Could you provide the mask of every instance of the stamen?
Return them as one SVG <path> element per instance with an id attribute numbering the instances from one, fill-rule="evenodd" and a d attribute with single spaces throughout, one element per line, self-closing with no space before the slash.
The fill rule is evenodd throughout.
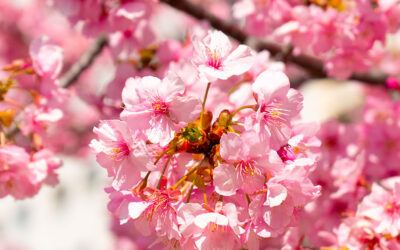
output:
<path id="1" fill-rule="evenodd" d="M 113 155 L 113 159 L 116 161 L 120 161 L 124 159 L 124 158 L 130 154 L 130 149 L 126 142 L 119 142 L 112 150 Z"/>
<path id="2" fill-rule="evenodd" d="M 277 106 L 278 105 L 273 103 L 271 104 L 265 105 L 265 104 L 261 106 L 260 111 L 263 115 L 263 120 L 268 124 L 276 126 L 282 126 L 282 125 L 287 123 L 288 121 L 289 114 L 289 110 L 284 109 Z"/>
<path id="3" fill-rule="evenodd" d="M 160 98 L 156 98 L 151 104 L 153 111 L 156 115 L 163 115 L 168 113 L 169 112 L 167 103 L 166 103 L 162 100 Z"/>
<path id="4" fill-rule="evenodd" d="M 221 55 L 219 51 L 215 50 L 208 49 L 208 60 L 207 65 L 216 69 L 220 69 L 220 68 L 222 65 Z"/>
<path id="5" fill-rule="evenodd" d="M 250 176 L 259 175 L 261 174 L 259 170 L 254 166 L 255 164 L 255 162 L 251 160 L 246 160 L 248 161 L 241 161 L 236 164 L 236 167 L 239 172 L 242 176 Z"/>

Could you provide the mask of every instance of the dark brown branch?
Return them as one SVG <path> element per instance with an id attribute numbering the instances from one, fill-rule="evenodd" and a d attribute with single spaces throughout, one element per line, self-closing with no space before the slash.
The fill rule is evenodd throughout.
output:
<path id="1" fill-rule="evenodd" d="M 60 86 L 67 88 L 73 84 L 88 67 L 92 64 L 96 57 L 100 54 L 103 49 L 107 44 L 107 40 L 106 37 L 102 36 L 98 38 L 97 39 L 94 43 L 80 58 L 76 63 L 72 65 L 70 69 L 60 78 Z"/>
<path id="2" fill-rule="evenodd" d="M 285 47 L 273 42 L 256 39 L 249 36 L 235 25 L 225 21 L 215 16 L 198 6 L 186 0 L 160 0 L 160 1 L 193 17 L 200 20 L 205 20 L 209 22 L 212 27 L 223 32 L 239 42 L 240 43 L 247 43 L 257 51 L 265 50 L 269 51 L 271 55 L 277 59 L 285 59 L 285 61 L 295 64 L 307 70 L 312 77 L 317 78 L 324 78 L 328 77 L 326 72 L 324 69 L 322 61 L 314 57 L 305 54 L 295 55 L 291 53 L 287 55 Z M 383 74 L 379 75 L 365 74 L 354 74 L 348 79 L 353 80 L 361 81 L 371 85 L 384 84 L 388 76 Z"/>

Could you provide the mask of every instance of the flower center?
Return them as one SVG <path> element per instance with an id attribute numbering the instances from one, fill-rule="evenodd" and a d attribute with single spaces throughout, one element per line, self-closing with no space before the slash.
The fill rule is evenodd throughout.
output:
<path id="1" fill-rule="evenodd" d="M 124 158 L 130 154 L 130 149 L 126 142 L 121 142 L 117 144 L 117 146 L 112 149 L 113 157 L 115 161 L 120 161 L 124 159 Z"/>
<path id="2" fill-rule="evenodd" d="M 279 126 L 280 126 L 289 122 L 288 121 L 289 111 L 285 109 L 281 108 L 279 108 L 276 104 L 272 103 L 273 104 L 265 104 L 261 105 L 260 110 L 263 116 L 263 120 L 268 124 Z"/>
<path id="3" fill-rule="evenodd" d="M 385 211 L 388 213 L 392 214 L 396 212 L 400 211 L 400 204 L 396 204 L 396 202 L 395 201 L 391 201 L 387 203 L 385 207 Z"/>
<path id="4" fill-rule="evenodd" d="M 243 175 L 250 176 L 259 175 L 261 174 L 258 168 L 254 167 L 255 163 L 253 160 L 245 160 L 247 161 L 242 160 L 236 164 L 236 167 L 240 174 Z"/>
<path id="5" fill-rule="evenodd" d="M 215 50 L 213 50 L 209 49 L 208 54 L 208 58 L 207 65 L 215 69 L 220 69 L 222 65 L 221 55 L 219 51 Z"/>
<path id="6" fill-rule="evenodd" d="M 152 204 L 146 209 L 146 217 L 149 221 L 150 220 L 153 218 L 155 212 L 161 215 L 165 213 L 167 211 L 168 205 L 168 197 L 165 196 L 167 195 L 156 195 L 154 198 L 153 196 L 151 200 Z"/>
<path id="7" fill-rule="evenodd" d="M 149 221 L 152 220 L 152 219 L 155 214 L 159 216 L 162 216 L 166 214 L 170 208 L 170 203 L 173 202 L 177 201 L 179 196 L 179 192 L 175 191 L 169 192 L 171 191 L 162 191 L 156 190 L 150 195 L 149 200 L 150 204 L 145 211 L 146 217 Z"/>
<path id="8" fill-rule="evenodd" d="M 151 105 L 154 113 L 157 115 L 163 115 L 168 113 L 169 112 L 167 103 L 166 103 L 162 100 L 159 98 L 158 98 L 154 100 Z"/>

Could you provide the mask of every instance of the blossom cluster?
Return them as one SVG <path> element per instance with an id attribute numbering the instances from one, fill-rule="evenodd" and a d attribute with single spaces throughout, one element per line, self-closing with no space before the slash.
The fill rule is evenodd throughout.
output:
<path id="1" fill-rule="evenodd" d="M 239 0 L 233 8 L 234 16 L 238 19 L 244 21 L 246 30 L 255 36 L 268 36 L 276 40 L 289 44 L 294 47 L 295 53 L 306 53 L 315 55 L 324 60 L 324 66 L 330 75 L 342 79 L 349 77 L 354 72 L 363 72 L 367 71 L 381 62 L 385 56 L 381 49 L 386 39 L 387 34 L 393 33 L 398 30 L 400 22 L 399 16 L 400 8 L 396 1 L 343 0 L 323 0 L 293 1 L 289 0 L 277 1 Z"/>
<path id="2" fill-rule="evenodd" d="M 35 195 L 43 185 L 57 184 L 56 169 L 62 164 L 56 153 L 70 153 L 80 156 L 88 151 L 88 143 L 98 162 L 108 173 L 112 183 L 105 190 L 110 198 L 108 208 L 113 217 L 113 230 L 116 235 L 130 239 L 120 245 L 130 244 L 143 248 L 151 246 L 188 249 L 400 249 L 399 166 L 399 81 L 396 77 L 400 72 L 398 37 L 400 4 L 394 0 L 239 0 L 235 1 L 195 0 L 189 1 L 244 31 L 225 29 L 228 34 L 211 29 L 209 25 L 173 12 L 165 3 L 179 2 L 181 11 L 185 1 L 131 0 L 37 0 L 26 11 L 15 7 L 11 1 L 1 1 L 0 30 L 0 127 L 0 198 L 10 195 L 19 200 Z M 363 108 L 318 125 L 304 121 L 301 116 L 303 98 L 300 92 L 290 87 L 289 78 L 297 80 L 309 75 L 288 63 L 274 62 L 267 51 L 256 52 L 246 45 L 233 43 L 227 35 L 243 41 L 254 36 L 282 44 L 284 49 L 276 57 L 294 63 L 292 55 L 306 54 L 320 58 L 328 76 L 345 79 L 353 73 L 379 71 L 393 75 L 386 81 L 391 90 L 379 87 L 363 88 L 365 99 Z M 105 49 L 92 60 L 93 65 L 82 70 L 68 88 L 61 85 L 64 74 L 94 39 L 107 39 Z"/>
<path id="3" fill-rule="evenodd" d="M 323 246 L 346 247 L 350 249 L 397 249 L 399 232 L 395 230 L 399 222 L 400 210 L 396 209 L 396 187 L 399 183 L 400 170 L 398 166 L 399 157 L 398 146 L 398 132 L 399 120 L 398 113 L 399 103 L 396 97 L 397 93 L 388 94 L 386 90 L 371 88 L 364 88 L 366 98 L 362 109 L 343 116 L 337 121 L 332 120 L 322 124 L 318 137 L 322 141 L 319 166 L 311 178 L 316 183 L 320 184 L 323 191 L 321 197 L 307 207 L 304 219 L 305 230 L 301 234 L 310 240 L 312 246 Z M 320 218 L 310 223 L 306 223 L 309 218 Z"/>
<path id="4" fill-rule="evenodd" d="M 61 160 L 56 157 L 51 149 L 46 147 L 46 132 L 48 127 L 62 119 L 63 113 L 61 109 L 62 103 L 69 95 L 57 85 L 57 77 L 62 69 L 63 53 L 61 47 L 53 44 L 44 36 L 32 42 L 30 49 L 30 58 L 25 60 L 17 60 L 10 64 L 3 67 L 5 78 L 0 81 L 0 104 L 1 108 L 0 115 L 1 132 L 0 153 L 0 197 L 11 195 L 17 199 L 21 199 L 35 195 L 43 184 L 55 185 L 58 181 L 55 171 L 61 164 Z"/>
<path id="5" fill-rule="evenodd" d="M 119 119 L 102 121 L 94 130 L 98 138 L 90 143 L 96 154 L 98 163 L 104 167 L 113 180 L 111 186 L 106 189 L 110 196 L 109 208 L 124 224 L 131 220 L 141 234 L 156 234 L 165 244 L 186 249 L 220 249 L 257 248 L 262 239 L 277 238 L 289 228 L 295 226 L 304 206 L 319 196 L 320 188 L 312 183 L 309 176 L 315 169 L 320 141 L 315 136 L 317 129 L 309 129 L 310 125 L 301 123 L 299 113 L 302 107 L 302 95 L 290 87 L 289 79 L 280 69 L 268 68 L 259 72 L 254 81 L 248 82 L 248 95 L 243 96 L 241 90 L 238 94 L 244 105 L 233 102 L 225 108 L 223 100 L 229 96 L 224 90 L 226 83 L 232 85 L 250 71 L 256 60 L 255 54 L 246 45 L 240 45 L 235 48 L 224 34 L 218 31 L 211 31 L 204 37 L 194 36 L 192 61 L 197 77 L 196 86 L 205 85 L 204 97 L 193 91 L 186 81 L 171 70 L 163 79 L 151 76 L 128 78 L 122 93 L 124 107 Z"/>

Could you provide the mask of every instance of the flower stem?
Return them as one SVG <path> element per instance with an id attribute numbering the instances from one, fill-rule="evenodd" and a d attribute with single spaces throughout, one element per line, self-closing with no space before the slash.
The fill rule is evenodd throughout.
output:
<path id="1" fill-rule="evenodd" d="M 139 191 L 144 189 L 145 187 L 146 189 L 148 179 L 151 173 L 151 171 L 148 171 L 145 177 L 140 181 L 136 187 L 132 189 L 132 191 L 139 190 Z"/>
<path id="2" fill-rule="evenodd" d="M 167 152 L 167 150 L 165 150 L 156 158 L 156 162 L 155 160 L 154 165 L 156 165 L 159 161 Z"/>
<path id="3" fill-rule="evenodd" d="M 205 110 L 205 106 L 209 91 L 211 84 L 211 82 L 208 82 L 204 96 L 202 104 L 202 108 L 200 116 L 200 124 L 202 124 L 203 117 Z"/>
<path id="4" fill-rule="evenodd" d="M 244 106 L 243 106 L 235 110 L 231 115 L 231 117 L 234 117 L 236 114 L 245 109 L 251 109 L 256 110 L 257 105 L 246 105 Z"/>
<path id="5" fill-rule="evenodd" d="M 162 170 L 159 181 L 158 180 L 157 188 L 159 189 L 161 185 L 162 181 L 162 179 L 170 162 L 170 161 L 172 158 L 172 156 L 170 156 L 167 160 Z"/>
<path id="6" fill-rule="evenodd" d="M 190 201 L 191 196 L 194 186 L 194 184 L 192 184 L 187 195 L 186 202 L 187 203 L 191 202 Z M 196 175 L 195 182 L 197 178 L 197 177 Z"/>
<path id="7" fill-rule="evenodd" d="M 206 100 L 207 100 L 208 95 L 211 84 L 212 83 L 208 82 L 204 96 L 202 104 L 202 113 L 204 112 Z"/>
<path id="8" fill-rule="evenodd" d="M 187 173 L 178 180 L 178 181 L 170 188 L 174 190 L 175 189 L 186 180 L 188 176 L 189 176 L 193 173 L 201 166 L 205 159 L 204 157 L 199 163 L 195 166 Z"/>

